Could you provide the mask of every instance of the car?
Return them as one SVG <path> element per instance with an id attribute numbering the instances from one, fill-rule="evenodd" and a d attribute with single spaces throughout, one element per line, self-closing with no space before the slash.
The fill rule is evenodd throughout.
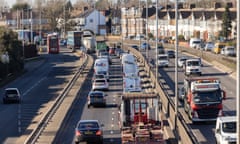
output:
<path id="1" fill-rule="evenodd" d="M 6 88 L 3 96 L 3 102 L 4 104 L 10 102 L 15 102 L 20 103 L 21 101 L 21 95 L 19 90 L 17 89 L 19 88 Z"/>
<path id="2" fill-rule="evenodd" d="M 108 90 L 109 89 L 109 85 L 107 79 L 106 78 L 102 78 L 100 79 L 95 79 L 92 84 L 92 90 Z"/>
<path id="3" fill-rule="evenodd" d="M 107 96 L 104 92 L 100 91 L 90 91 L 88 95 L 88 108 L 90 108 L 92 106 L 101 106 L 105 107 L 106 105 L 106 100 L 105 96 Z"/>
<path id="4" fill-rule="evenodd" d="M 115 49 L 117 48 L 110 48 L 109 51 L 109 55 L 115 55 Z"/>
<path id="5" fill-rule="evenodd" d="M 75 129 L 75 136 L 74 140 L 76 144 L 79 144 L 80 142 L 84 142 L 98 144 L 103 144 L 103 128 L 102 130 L 103 125 L 100 124 L 98 120 L 79 120 Z"/>
<path id="6" fill-rule="evenodd" d="M 140 48 L 138 49 L 144 51 L 147 49 L 150 50 L 151 48 L 149 44 L 145 42 L 143 43 L 142 43 Z"/>
<path id="7" fill-rule="evenodd" d="M 221 54 L 227 56 L 236 56 L 236 51 L 234 46 L 225 46 L 225 47 L 221 49 Z"/>
<path id="8" fill-rule="evenodd" d="M 167 53 L 169 58 L 175 58 L 175 51 L 173 50 L 168 50 Z"/>
<path id="9" fill-rule="evenodd" d="M 179 58 L 178 59 L 178 64 L 177 62 L 178 67 L 183 67 L 185 62 L 188 58 L 184 56 L 183 56 Z"/>
<path id="10" fill-rule="evenodd" d="M 204 50 L 207 51 L 212 51 L 214 47 L 214 43 L 212 42 L 207 42 L 205 45 Z"/>
<path id="11" fill-rule="evenodd" d="M 165 54 L 165 51 L 163 45 L 159 45 L 158 48 L 158 54 Z"/>
<path id="12" fill-rule="evenodd" d="M 62 46 L 66 46 L 67 44 L 67 40 L 65 39 L 61 39 L 59 43 L 61 47 Z"/>
<path id="13" fill-rule="evenodd" d="M 99 58 L 104 58 L 108 59 L 109 64 L 112 64 L 112 60 L 110 56 L 109 57 L 109 52 L 105 51 L 102 52 L 101 51 L 98 57 Z"/>

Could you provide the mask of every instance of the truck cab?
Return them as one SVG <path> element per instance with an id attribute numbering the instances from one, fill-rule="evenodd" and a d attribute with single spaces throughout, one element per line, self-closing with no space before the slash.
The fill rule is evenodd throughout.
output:
<path id="1" fill-rule="evenodd" d="M 237 120 L 236 116 L 225 116 L 223 117 L 218 117 L 216 121 L 216 125 L 215 134 L 216 143 L 221 144 L 225 144 L 236 143 L 237 137 L 237 129 L 236 124 L 237 126 Z"/>
<path id="2" fill-rule="evenodd" d="M 188 76 L 194 74 L 200 75 L 200 76 L 202 75 L 201 68 L 202 64 L 201 63 L 201 59 L 199 58 L 194 58 L 190 59 L 187 59 L 185 62 L 183 68 L 184 66 L 184 74 Z"/>

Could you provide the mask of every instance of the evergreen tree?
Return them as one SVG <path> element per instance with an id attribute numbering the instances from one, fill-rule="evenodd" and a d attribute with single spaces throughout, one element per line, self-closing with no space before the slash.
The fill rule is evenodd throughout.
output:
<path id="1" fill-rule="evenodd" d="M 230 36 L 232 27 L 231 23 L 232 23 L 229 7 L 227 5 L 225 8 L 225 11 L 222 16 L 222 21 L 223 19 L 222 23 L 222 27 L 221 36 L 222 36 L 226 39 L 228 39 L 229 35 Z"/>

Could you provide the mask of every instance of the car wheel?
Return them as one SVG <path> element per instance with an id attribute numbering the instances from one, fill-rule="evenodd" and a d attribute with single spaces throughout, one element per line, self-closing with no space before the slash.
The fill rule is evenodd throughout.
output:
<path id="1" fill-rule="evenodd" d="M 90 107 L 89 103 L 87 107 L 90 108 Z"/>
<path id="2" fill-rule="evenodd" d="M 79 144 L 80 143 L 75 141 L 75 144 Z"/>

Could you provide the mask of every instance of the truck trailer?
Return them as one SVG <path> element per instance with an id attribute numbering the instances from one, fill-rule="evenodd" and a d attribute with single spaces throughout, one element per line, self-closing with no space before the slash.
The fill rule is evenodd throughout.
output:
<path id="1" fill-rule="evenodd" d="M 67 48 L 72 49 L 72 51 L 75 51 L 76 49 L 80 49 L 81 45 L 81 41 L 82 33 L 81 31 L 68 31 L 67 36 Z"/>
<path id="2" fill-rule="evenodd" d="M 122 144 L 162 144 L 164 143 L 163 132 L 163 124 L 160 119 L 159 115 L 158 96 L 155 94 L 151 94 L 139 92 L 134 92 L 136 93 L 124 93 L 122 96 L 122 101 L 119 114 L 120 114 L 119 120 L 121 129 L 121 134 Z"/>
<path id="3" fill-rule="evenodd" d="M 194 124 L 194 122 L 207 121 L 215 121 L 218 117 L 223 115 L 223 105 L 222 103 L 226 96 L 226 95 L 225 91 L 221 88 L 220 81 L 219 79 L 215 78 L 186 78 L 184 81 L 184 98 L 183 96 L 184 108 L 185 112 L 187 113 L 190 119 Z"/>

